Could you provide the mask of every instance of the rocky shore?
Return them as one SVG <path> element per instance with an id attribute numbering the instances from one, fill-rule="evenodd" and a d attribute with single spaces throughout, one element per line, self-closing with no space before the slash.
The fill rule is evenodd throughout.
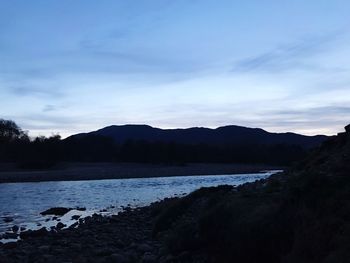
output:
<path id="1" fill-rule="evenodd" d="M 176 259 L 166 252 L 168 251 L 162 246 L 161 242 L 152 236 L 154 214 L 152 215 L 159 204 L 155 203 L 148 207 L 133 209 L 127 209 L 117 215 L 107 217 L 95 214 L 92 216 L 79 220 L 79 227 L 77 227 L 78 222 L 67 229 L 61 229 L 57 227 L 48 232 L 45 228 L 35 231 L 25 231 L 20 234 L 21 240 L 17 242 L 12 242 L 0 245 L 0 262 L 76 262 L 156 262 L 171 262 Z"/>

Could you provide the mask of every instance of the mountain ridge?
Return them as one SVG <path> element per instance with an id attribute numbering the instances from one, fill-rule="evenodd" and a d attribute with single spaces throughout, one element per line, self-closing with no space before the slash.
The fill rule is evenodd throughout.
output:
<path id="1" fill-rule="evenodd" d="M 144 124 L 126 124 L 124 125 L 112 125 L 93 131 L 85 133 L 80 133 L 67 137 L 66 140 L 83 138 L 91 135 L 108 137 L 119 143 L 123 143 L 129 140 L 153 142 L 159 141 L 162 142 L 172 142 L 186 144 L 207 144 L 211 145 L 234 144 L 284 144 L 297 145 L 308 149 L 319 145 L 329 137 L 324 135 L 315 135 L 311 136 L 299 134 L 291 132 L 278 133 L 274 132 L 269 132 L 260 128 L 251 128 L 242 126 L 234 125 L 221 126 L 216 128 L 199 127 L 163 129 Z"/>

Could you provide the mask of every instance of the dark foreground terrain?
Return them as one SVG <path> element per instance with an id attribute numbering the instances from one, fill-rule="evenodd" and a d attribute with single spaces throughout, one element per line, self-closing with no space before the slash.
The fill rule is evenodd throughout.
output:
<path id="1" fill-rule="evenodd" d="M 0 246 L 0 262 L 7 262 L 270 262 L 311 262 L 336 263 L 349 262 L 350 256 L 350 126 L 346 132 L 326 142 L 303 162 L 287 172 L 275 175 L 268 179 L 238 187 L 224 186 L 213 188 L 203 188 L 183 198 L 167 199 L 149 206 L 108 218 L 97 216 L 89 218 L 76 229 L 31 232 L 22 235 L 23 241 Z"/>

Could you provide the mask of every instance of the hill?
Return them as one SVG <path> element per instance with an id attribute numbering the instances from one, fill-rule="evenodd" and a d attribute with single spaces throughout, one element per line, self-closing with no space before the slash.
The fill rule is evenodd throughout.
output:
<path id="1" fill-rule="evenodd" d="M 73 135 L 63 140 L 64 160 L 69 161 L 111 161 L 178 164 L 191 163 L 230 163 L 263 164 L 282 166 L 287 166 L 304 158 L 309 150 L 319 145 L 326 140 L 328 136 L 307 136 L 291 133 L 270 133 L 262 129 L 236 126 L 227 126 L 214 129 L 207 128 L 163 129 L 155 128 L 145 125 L 127 125 L 117 126 L 113 125 L 93 132 Z"/>
<path id="2" fill-rule="evenodd" d="M 93 132 L 73 135 L 63 140 L 58 136 L 53 136 L 46 138 L 41 136 L 31 140 L 14 122 L 3 120 L 4 125 L 0 130 L 4 131 L 0 135 L 0 162 L 14 162 L 19 167 L 27 169 L 47 169 L 55 166 L 60 162 L 118 162 L 181 165 L 192 163 L 217 163 L 260 164 L 276 166 L 288 166 L 305 157 L 309 150 L 319 145 L 326 140 L 328 136 L 307 136 L 291 133 L 270 133 L 262 129 L 233 126 L 220 127 L 215 129 L 203 128 L 173 129 L 163 129 L 155 128 L 145 125 L 134 125 L 110 126 Z M 4 136 L 9 133 L 12 136 Z"/>
<path id="3" fill-rule="evenodd" d="M 308 136 L 292 133 L 271 133 L 259 128 L 250 128 L 232 125 L 220 127 L 215 129 L 193 127 L 195 128 L 179 129 L 164 129 L 156 128 L 146 125 L 120 125 L 122 126 L 112 125 L 92 132 L 73 135 L 67 139 L 85 138 L 91 136 L 102 136 L 111 138 L 117 143 L 124 143 L 129 140 L 152 142 L 171 142 L 183 144 L 207 144 L 211 145 L 244 144 L 255 144 L 270 145 L 283 144 L 300 146 L 307 149 L 317 146 L 327 139 L 327 136 L 322 135 L 314 136 Z"/>
<path id="4" fill-rule="evenodd" d="M 295 262 L 322 263 L 332 263 L 349 262 L 350 248 L 350 126 L 346 126 L 346 132 L 328 140 L 301 163 L 286 172 L 275 175 L 268 179 L 240 186 L 236 188 L 229 186 L 222 186 L 214 188 L 203 188 L 183 198 L 162 203 L 155 213 L 158 214 L 154 230 L 154 235 L 163 241 L 170 253 L 181 262 L 250 262 L 291 263 Z"/>

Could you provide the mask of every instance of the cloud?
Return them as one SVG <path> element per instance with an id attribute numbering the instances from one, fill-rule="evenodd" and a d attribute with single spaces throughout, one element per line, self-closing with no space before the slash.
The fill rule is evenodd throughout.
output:
<path id="1" fill-rule="evenodd" d="M 318 70 L 322 67 L 305 61 L 308 59 L 316 55 L 329 49 L 331 43 L 337 39 L 342 33 L 338 32 L 334 32 L 326 35 L 306 38 L 299 41 L 286 45 L 281 45 L 273 49 L 261 54 L 238 61 L 234 66 L 233 72 L 257 71 L 270 72 L 278 72 L 293 69 L 299 69 L 310 70 L 314 69 Z"/>
<path id="2" fill-rule="evenodd" d="M 328 106 L 312 107 L 306 107 L 298 109 L 272 110 L 257 113 L 256 118 L 254 121 L 256 125 L 260 125 L 262 127 L 269 127 L 273 130 L 278 131 L 293 131 L 306 134 L 325 134 L 332 135 L 343 130 L 343 127 L 349 123 L 350 110 L 350 106 L 334 105 L 326 105 Z"/>
<path id="3" fill-rule="evenodd" d="M 12 86 L 7 89 L 13 94 L 17 96 L 27 96 L 51 98 L 60 98 L 65 96 L 63 92 L 48 88 L 45 89 L 43 88 L 34 87 L 30 85 L 27 85 L 23 86 Z"/>
<path id="4" fill-rule="evenodd" d="M 303 118 L 307 117 L 310 119 L 317 117 L 327 118 L 336 116 L 341 117 L 346 116 L 350 116 L 350 106 L 323 106 L 321 107 L 317 107 L 300 110 L 289 110 L 275 111 L 274 114 L 287 117 L 298 116 L 299 118 Z"/>
<path id="5" fill-rule="evenodd" d="M 52 105 L 45 105 L 42 111 L 45 112 L 51 112 L 56 110 L 58 108 L 56 106 Z"/>

